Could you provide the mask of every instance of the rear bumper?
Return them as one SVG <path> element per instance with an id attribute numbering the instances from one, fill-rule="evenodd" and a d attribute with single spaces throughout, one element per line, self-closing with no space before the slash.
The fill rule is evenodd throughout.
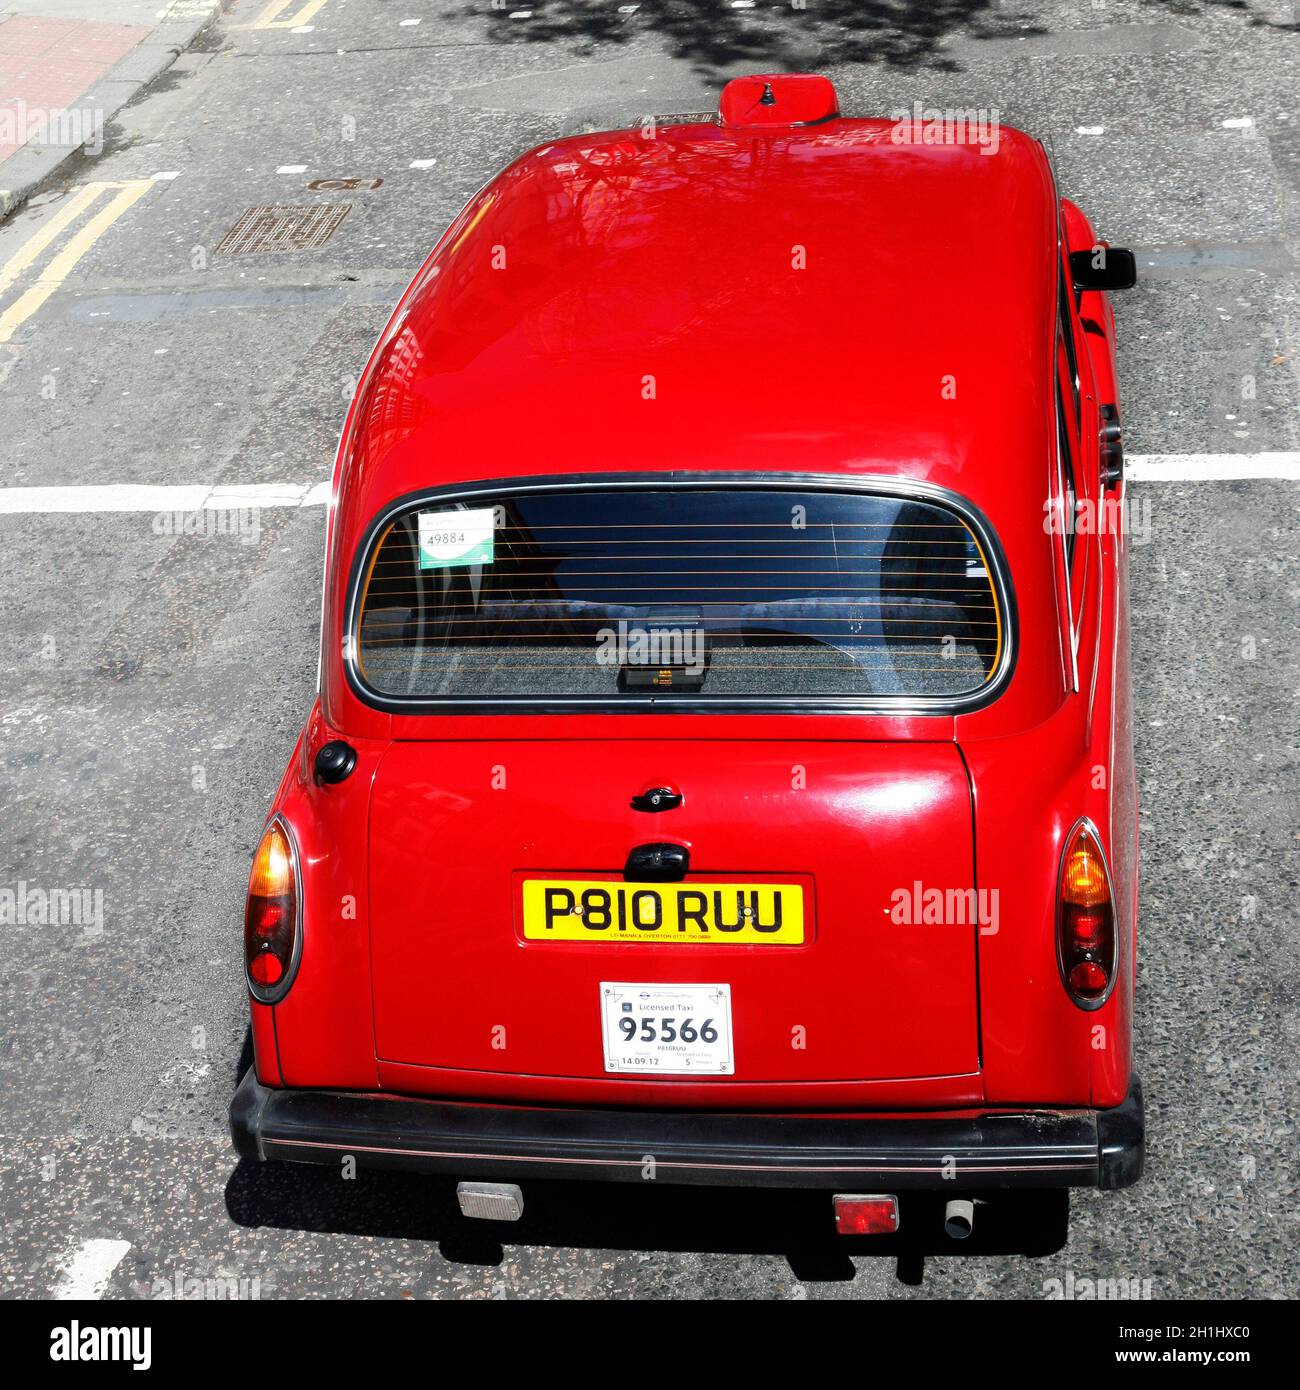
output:
<path id="1" fill-rule="evenodd" d="M 690 1184 L 850 1189 L 868 1184 L 889 1190 L 1095 1186 L 1112 1189 L 1136 1183 L 1143 1167 L 1144 1127 L 1141 1089 L 1136 1077 L 1126 1102 L 1112 1110 L 1037 1110 L 972 1118 L 865 1118 L 539 1108 L 455 1103 L 378 1094 L 265 1088 L 250 1069 L 237 1091 L 230 1109 L 234 1146 L 243 1158 L 333 1164 L 351 1154 L 359 1164 L 475 1178 L 522 1180 L 535 1177 Z"/>

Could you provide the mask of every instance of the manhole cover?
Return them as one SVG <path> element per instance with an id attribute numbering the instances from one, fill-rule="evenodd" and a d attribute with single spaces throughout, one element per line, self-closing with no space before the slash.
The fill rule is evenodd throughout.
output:
<path id="1" fill-rule="evenodd" d="M 233 255 L 272 252 L 289 252 L 316 249 L 327 243 L 352 209 L 353 204 L 321 204 L 308 206 L 269 205 L 249 208 L 215 248 L 215 254 Z"/>
<path id="2" fill-rule="evenodd" d="M 381 178 L 337 177 L 335 178 L 323 178 L 311 181 L 305 186 L 311 191 L 377 190 L 385 181 Z"/>

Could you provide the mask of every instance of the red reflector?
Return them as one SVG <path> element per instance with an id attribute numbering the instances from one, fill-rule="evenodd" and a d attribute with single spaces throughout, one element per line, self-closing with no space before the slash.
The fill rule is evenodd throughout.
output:
<path id="1" fill-rule="evenodd" d="M 890 1195 L 835 1195 L 833 1199 L 837 1232 L 843 1235 L 889 1234 L 897 1231 L 899 1224 L 897 1197 Z"/>

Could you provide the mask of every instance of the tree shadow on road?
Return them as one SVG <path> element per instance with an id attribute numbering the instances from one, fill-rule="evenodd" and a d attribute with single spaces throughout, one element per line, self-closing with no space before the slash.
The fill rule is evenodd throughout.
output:
<path id="1" fill-rule="evenodd" d="M 930 0 L 926 3 L 909 3 L 905 0 L 810 0 L 806 9 L 762 4 L 752 9 L 734 8 L 724 0 L 671 0 L 637 5 L 631 14 L 613 0 L 559 0 L 528 5 L 532 16 L 526 20 L 511 20 L 515 6 L 490 11 L 485 28 L 492 41 L 508 44 L 565 44 L 580 49 L 628 42 L 652 34 L 666 40 L 670 54 L 710 73 L 740 62 L 781 70 L 873 61 L 908 67 L 924 62 L 943 68 L 951 63 L 933 60 L 939 41 L 957 28 L 984 37 L 1043 32 L 1015 5 L 1004 9 L 993 0 Z M 484 17 L 481 3 L 467 4 L 461 15 Z"/>
<path id="2" fill-rule="evenodd" d="M 1068 1228 L 1068 1193 L 1054 1191 L 987 1195 L 970 1238 L 958 1244 L 942 1233 L 946 1194 L 912 1193 L 901 1198 L 900 1232 L 892 1237 L 842 1238 L 834 1233 L 829 1193 L 535 1181 L 524 1188 L 525 1210 L 519 1222 L 501 1223 L 465 1219 L 458 1211 L 454 1180 L 364 1169 L 346 1181 L 334 1167 L 241 1161 L 230 1177 L 225 1192 L 228 1214 L 237 1225 L 430 1242 L 449 1263 L 496 1267 L 506 1259 L 506 1247 L 774 1256 L 786 1257 L 795 1278 L 803 1282 L 852 1280 L 856 1272 L 851 1256 L 874 1256 L 895 1262 L 897 1276 L 903 1283 L 920 1284 L 926 1256 L 979 1258 L 1013 1254 L 1047 1256 L 1063 1248 Z"/>
<path id="3" fill-rule="evenodd" d="M 958 65 L 940 52 L 942 41 L 959 33 L 971 39 L 1020 38 L 1052 32 L 1051 16 L 1030 0 L 1000 3 L 996 0 L 809 0 L 806 8 L 760 0 L 753 9 L 735 8 L 725 0 L 683 0 L 622 6 L 615 0 L 543 0 L 495 5 L 485 14 L 482 0 L 469 0 L 459 16 L 481 21 L 486 36 L 496 43 L 516 45 L 564 44 L 579 53 L 657 35 L 673 57 L 690 62 L 699 72 L 712 74 L 744 62 L 759 70 L 809 70 L 843 64 L 871 63 L 952 71 Z M 1295 19 L 1277 19 L 1238 0 L 1148 0 L 1146 23 L 1202 17 L 1219 9 L 1239 12 L 1253 28 L 1296 29 Z M 1111 21 L 1104 10 L 1095 11 L 1093 27 L 1135 22 L 1131 17 Z M 509 17 L 521 9 L 529 11 L 527 20 Z"/>

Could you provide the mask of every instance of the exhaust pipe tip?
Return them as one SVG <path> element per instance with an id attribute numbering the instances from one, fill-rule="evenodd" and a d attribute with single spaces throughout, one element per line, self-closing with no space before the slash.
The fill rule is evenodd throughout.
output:
<path id="1" fill-rule="evenodd" d="M 967 1199 L 954 1199 L 947 1202 L 944 1217 L 944 1231 L 953 1240 L 964 1240 L 972 1234 L 974 1219 L 974 1202 Z"/>

